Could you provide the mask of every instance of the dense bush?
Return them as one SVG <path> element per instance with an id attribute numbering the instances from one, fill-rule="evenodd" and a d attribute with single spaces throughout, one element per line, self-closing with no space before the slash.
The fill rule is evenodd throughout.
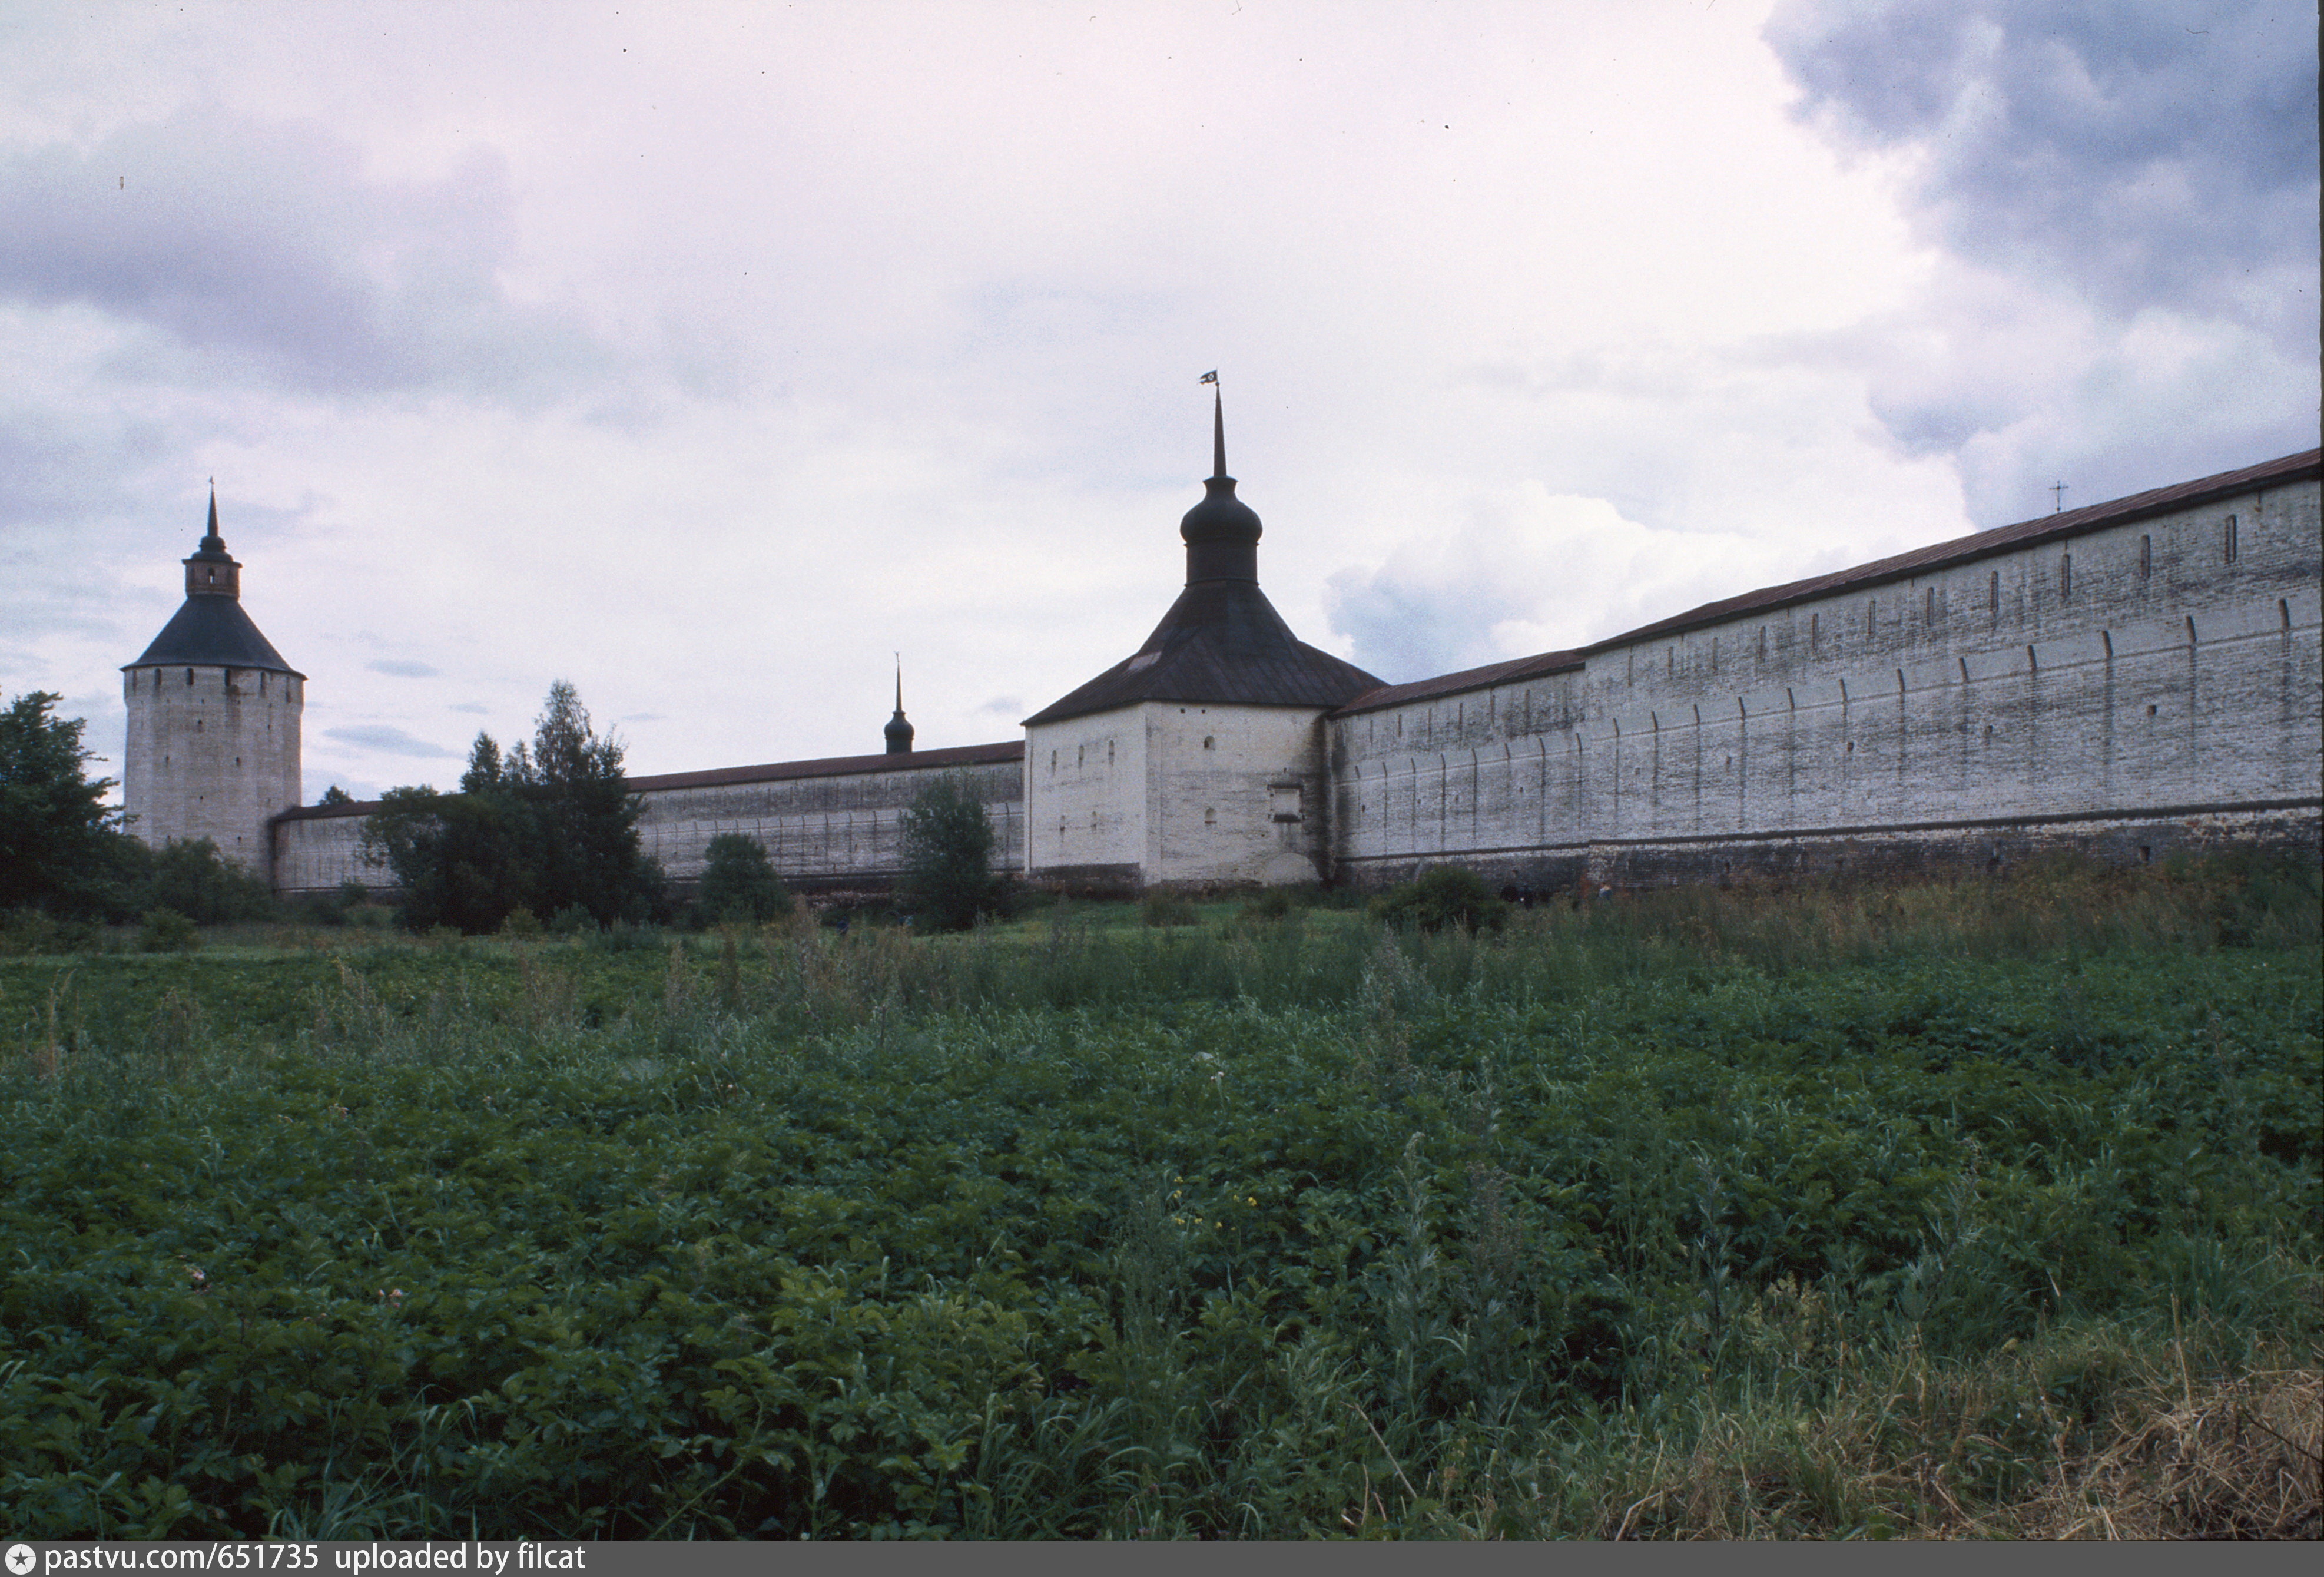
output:
<path id="1" fill-rule="evenodd" d="M 1149 927 L 1162 927 L 1193 926 L 1200 922 L 1200 914 L 1196 906 L 1183 893 L 1158 888 L 1142 893 L 1139 901 L 1139 911 L 1142 923 Z"/>
<path id="2" fill-rule="evenodd" d="M 364 827 L 364 853 L 393 872 L 403 896 L 403 922 L 415 932 L 446 925 L 475 936 L 497 931 L 517 908 L 561 919 L 576 909 L 590 927 L 659 918 L 665 901 L 661 872 L 642 852 L 636 828 L 641 803 L 628 791 L 620 742 L 597 733 L 571 685 L 552 685 L 530 749 L 521 742 L 504 757 L 491 735 L 478 734 L 457 794 L 441 795 L 428 786 L 392 788 Z"/>
<path id="3" fill-rule="evenodd" d="M 1466 931 L 1498 930 L 1506 923 L 1510 906 L 1489 890 L 1479 875 L 1462 867 L 1443 866 L 1429 871 L 1412 882 L 1397 885 L 1370 902 L 1370 912 L 1373 918 L 1433 933 L 1449 927 Z"/>
<path id="4" fill-rule="evenodd" d="M 198 925 L 214 926 L 269 919 L 276 913 L 276 902 L 268 881 L 226 860 L 210 839 L 171 842 L 152 855 L 142 894 L 148 908 L 167 908 Z"/>
<path id="5" fill-rule="evenodd" d="M 924 931 L 967 930 L 981 918 L 1006 914 L 1010 897 L 1006 880 L 991 868 L 995 835 L 984 807 L 965 777 L 950 772 L 922 787 L 902 816 L 903 871 L 896 899 Z"/>
<path id="6" fill-rule="evenodd" d="M 716 835 L 709 841 L 696 899 L 697 913 L 708 923 L 764 924 L 790 914 L 794 901 L 773 870 L 762 844 L 744 834 L 732 833 Z"/>
<path id="7" fill-rule="evenodd" d="M 173 908 L 163 907 L 153 909 L 145 914 L 137 941 L 139 950 L 148 954 L 192 952 L 199 945 L 199 934 L 194 920 Z"/>

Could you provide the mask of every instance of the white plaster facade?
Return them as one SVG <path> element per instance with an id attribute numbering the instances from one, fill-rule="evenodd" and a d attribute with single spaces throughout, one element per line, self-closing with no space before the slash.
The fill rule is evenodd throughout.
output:
<path id="1" fill-rule="evenodd" d="M 675 881 L 687 883 L 700 876 L 711 838 L 732 832 L 754 838 L 785 881 L 810 890 L 877 888 L 893 881 L 902 869 L 901 816 L 930 778 L 956 773 L 982 802 L 995 834 L 994 869 L 1015 870 L 1021 864 L 1024 827 L 1021 747 L 1011 743 L 632 779 L 643 812 L 638 824 L 641 848 Z M 360 847 L 363 822 L 376 804 L 305 807 L 279 817 L 274 824 L 275 883 L 283 895 L 331 892 L 348 881 L 382 890 L 393 885 L 392 872 L 364 863 Z"/>
<path id="2" fill-rule="evenodd" d="M 1028 728 L 1025 871 L 1035 879 L 1121 887 L 1277 885 L 1316 881 L 1323 876 L 1329 852 L 1323 813 L 1330 801 L 1323 769 L 1323 708 L 1148 702 Z"/>
<path id="3" fill-rule="evenodd" d="M 1601 874 L 1648 850 L 1702 874 L 1781 860 L 1842 859 L 1845 839 L 1914 832 L 1926 842 L 2019 821 L 2118 825 L 2122 850 L 2153 850 L 2136 825 L 2181 821 L 2216 832 L 2237 816 L 2313 824 L 2319 798 L 2324 679 L 2319 679 L 2319 488 L 2311 475 L 2057 540 L 1943 563 L 1875 585 L 1591 649 L 1557 671 L 1394 705 L 1357 705 L 1331 720 L 1339 872 L 1358 881 L 1389 881 L 1437 860 L 1564 880 L 1579 866 Z"/>
<path id="4" fill-rule="evenodd" d="M 124 671 L 124 697 L 128 720 L 122 788 L 131 831 L 152 846 L 208 837 L 226 858 L 260 875 L 272 875 L 270 818 L 300 804 L 302 791 L 300 733 L 304 681 L 296 675 L 257 669 L 176 665 L 130 669 Z"/>
<path id="5" fill-rule="evenodd" d="M 1028 724 L 1024 742 L 632 779 L 646 802 L 644 844 L 680 881 L 696 872 L 709 837 L 731 830 L 759 838 L 786 879 L 808 886 L 878 885 L 897 871 L 900 813 L 930 771 L 969 772 L 999 836 L 995 862 L 1056 885 L 1111 889 L 1268 885 L 1317 879 L 1378 884 L 1449 861 L 1515 882 L 1682 880 L 1846 864 L 2001 860 L 2050 841 L 2127 859 L 2236 837 L 2317 844 L 2324 819 L 2324 542 L 2313 453 L 1735 599 L 1586 649 L 1359 694 L 1334 706 L 1139 697 Z M 205 836 L 290 893 L 387 881 L 356 855 L 364 806 L 296 809 L 304 678 L 289 670 L 142 660 L 124 672 L 126 804 L 149 841 Z M 1139 683 L 1187 632 L 1272 630 L 1246 565 L 1190 585 L 1148 646 L 1092 685 Z M 1287 628 L 1246 666 L 1231 641 L 1213 647 L 1201 682 L 1231 687 L 1292 649 Z M 1248 580 L 1240 612 L 1202 625 L 1204 586 Z M 189 602 L 232 570 L 221 546 L 189 561 Z M 1218 570 L 1215 539 L 1189 562 Z"/>

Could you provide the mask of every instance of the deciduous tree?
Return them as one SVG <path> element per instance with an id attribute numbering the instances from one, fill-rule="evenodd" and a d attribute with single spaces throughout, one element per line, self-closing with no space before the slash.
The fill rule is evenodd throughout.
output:
<path id="1" fill-rule="evenodd" d="M 958 773 L 947 773 L 922 787 L 902 816 L 904 873 L 898 898 L 914 915 L 916 923 L 928 929 L 967 929 L 979 916 L 1004 913 L 1009 894 L 1004 881 L 990 868 L 996 836 L 983 806 L 968 781 Z"/>

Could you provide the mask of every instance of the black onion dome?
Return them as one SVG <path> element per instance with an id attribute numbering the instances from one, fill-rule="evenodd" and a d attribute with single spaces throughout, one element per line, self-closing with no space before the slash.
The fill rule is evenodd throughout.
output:
<path id="1" fill-rule="evenodd" d="M 1180 529 L 1186 546 L 1187 568 L 1185 587 L 1137 652 L 1024 721 L 1028 727 L 1146 702 L 1334 709 L 1383 682 L 1337 657 L 1299 641 L 1258 585 L 1255 549 L 1262 528 L 1255 512 L 1234 497 L 1235 479 L 1226 474 L 1222 407 L 1214 399 L 1214 472 L 1205 482 L 1205 498 L 1183 517 Z"/>
<path id="2" fill-rule="evenodd" d="M 1189 545 L 1227 541 L 1256 543 L 1262 534 L 1262 524 L 1256 512 L 1235 496 L 1236 479 L 1228 475 L 1214 475 L 1205 480 L 1205 498 L 1185 514 L 1180 524 L 1181 538 Z"/>

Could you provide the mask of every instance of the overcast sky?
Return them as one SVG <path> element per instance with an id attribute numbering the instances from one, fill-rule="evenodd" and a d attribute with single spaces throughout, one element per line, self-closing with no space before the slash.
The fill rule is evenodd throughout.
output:
<path id="1" fill-rule="evenodd" d="M 923 747 L 1012 738 L 1019 719 L 1135 650 L 1183 579 L 1176 523 L 1209 469 L 1209 369 L 1224 385 L 1231 468 L 1266 524 L 1261 581 L 1300 635 L 1396 681 L 1599 638 L 1714 598 L 2047 512 L 2172 483 L 2313 447 L 2319 413 L 2315 9 L 2310 5 L 1971 0 L 1591 4 L 976 3 L 67 5 L 11 0 L 0 24 L 0 693 L 59 690 L 118 775 L 119 674 L 176 609 L 212 477 L 251 614 L 307 675 L 306 793 L 454 780 L 475 732 L 523 737 L 552 678 L 570 678 L 641 774 L 879 750 L 896 651 Z"/>

